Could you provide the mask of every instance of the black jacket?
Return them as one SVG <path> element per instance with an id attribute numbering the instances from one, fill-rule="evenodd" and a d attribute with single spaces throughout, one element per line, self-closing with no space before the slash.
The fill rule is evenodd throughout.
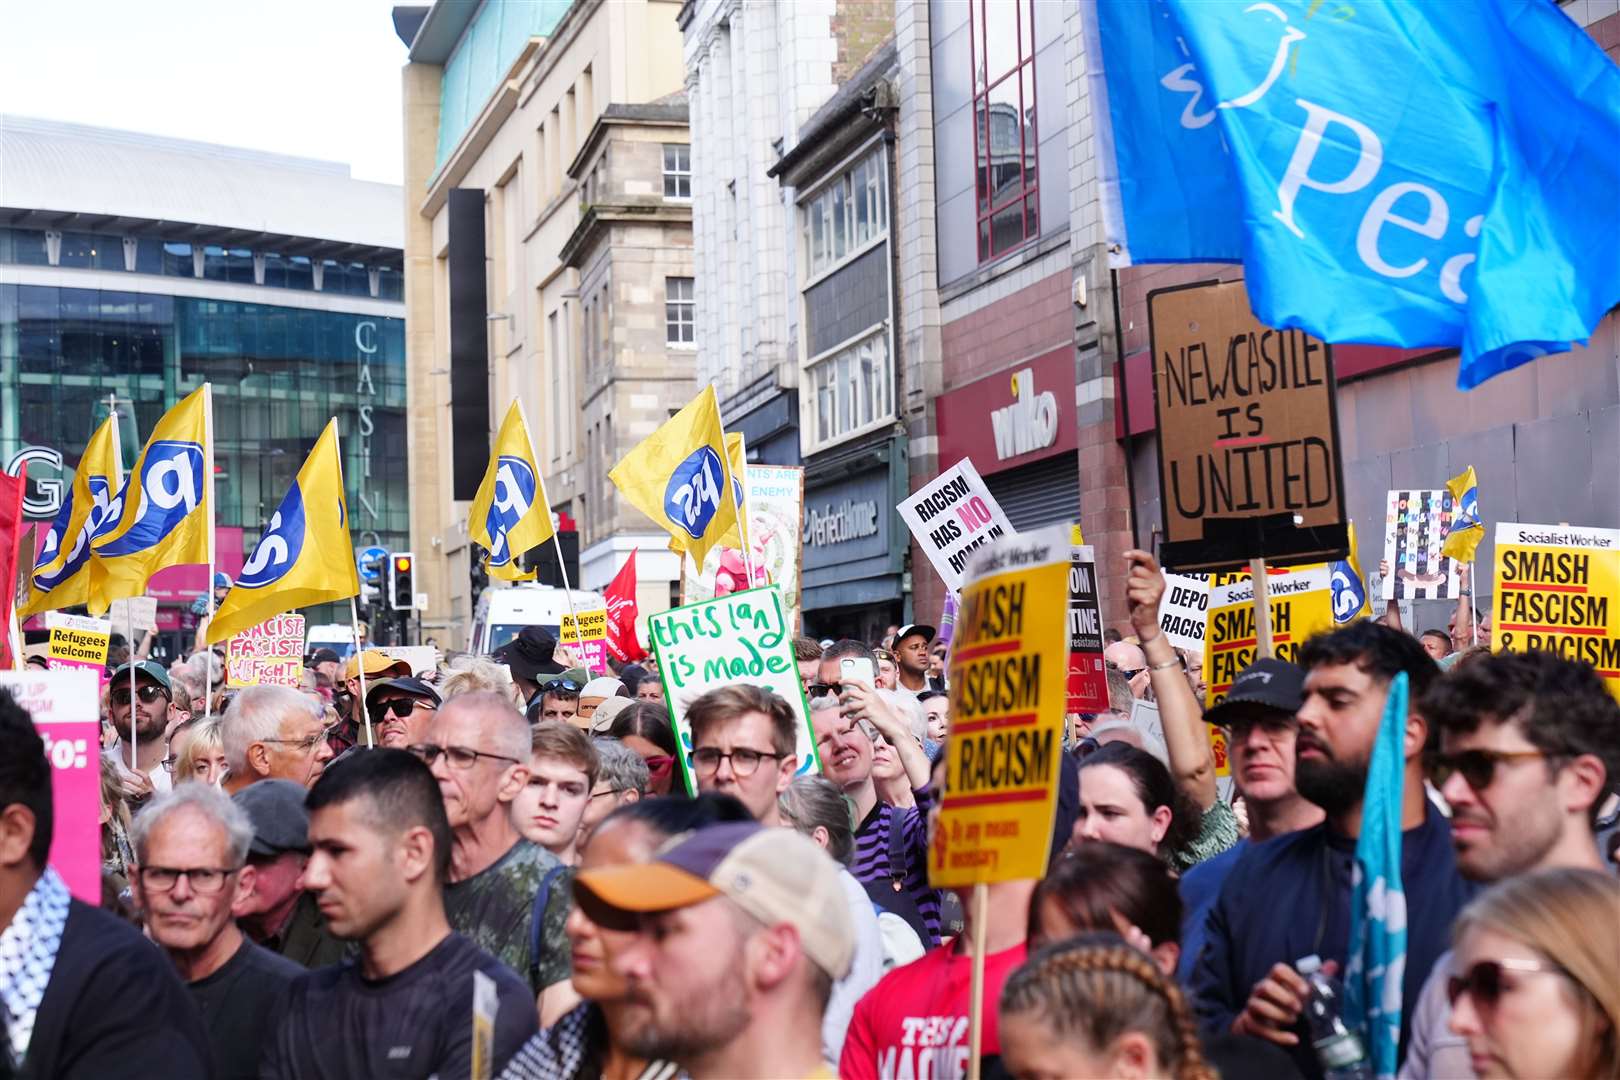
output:
<path id="1" fill-rule="evenodd" d="M 174 1080 L 203 1079 L 209 1074 L 208 1042 L 196 1007 L 167 957 L 128 924 L 75 898 L 71 903 L 60 947 L 38 1013 L 19 1076 L 39 1079 L 96 1080 L 106 1077 L 165 1077 Z"/>

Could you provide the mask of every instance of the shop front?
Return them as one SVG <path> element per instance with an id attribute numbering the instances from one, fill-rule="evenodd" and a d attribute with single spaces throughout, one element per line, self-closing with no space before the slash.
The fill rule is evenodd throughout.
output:
<path id="1" fill-rule="evenodd" d="M 1080 486 L 1073 346 L 1066 345 L 957 388 L 936 400 L 936 416 L 941 469 L 949 467 L 969 457 L 1015 528 L 1021 532 L 1047 525 L 1079 521 Z"/>
<path id="2" fill-rule="evenodd" d="M 879 640 L 887 627 L 907 621 L 903 576 L 909 536 L 893 508 L 908 492 L 907 465 L 904 440 L 893 436 L 861 446 L 824 454 L 806 465 L 804 518 L 802 528 L 804 633 L 817 639 L 852 637 L 867 641 Z"/>

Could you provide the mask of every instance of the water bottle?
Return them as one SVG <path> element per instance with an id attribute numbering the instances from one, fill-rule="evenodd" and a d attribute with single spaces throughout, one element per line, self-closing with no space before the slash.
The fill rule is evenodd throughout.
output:
<path id="1" fill-rule="evenodd" d="M 1361 1036 L 1345 1024 L 1342 1014 L 1342 987 L 1322 971 L 1322 962 L 1316 954 L 1297 960 L 1296 969 L 1310 985 L 1311 992 L 1304 1009 L 1311 1040 L 1325 1080 L 1373 1080 L 1374 1072 Z"/>

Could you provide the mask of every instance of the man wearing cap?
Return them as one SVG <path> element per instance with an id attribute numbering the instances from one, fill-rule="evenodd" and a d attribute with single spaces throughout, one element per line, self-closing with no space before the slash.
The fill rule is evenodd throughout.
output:
<path id="1" fill-rule="evenodd" d="M 855 935 L 835 864 L 814 842 L 793 832 L 743 822 L 710 826 L 674 839 L 651 862 L 604 867 L 579 874 L 574 893 L 584 913 L 601 926 L 635 931 L 633 936 L 608 954 L 608 965 L 628 983 L 627 1027 L 632 1051 L 646 1058 L 674 1060 L 695 1080 L 749 1076 L 830 1078 L 834 1075 L 821 1056 L 821 1020 L 833 983 L 850 969 Z"/>
<path id="2" fill-rule="evenodd" d="M 333 688 L 337 688 L 341 680 L 340 671 L 344 662 L 332 648 L 321 647 L 312 651 L 304 666 L 320 675 L 324 675 Z"/>
<path id="3" fill-rule="evenodd" d="M 557 641 L 538 626 L 527 626 L 513 639 L 491 652 L 492 659 L 507 666 L 515 683 L 522 692 L 525 705 L 531 702 L 540 689 L 540 684 L 551 676 L 560 675 L 565 668 L 553 659 Z"/>
<path id="4" fill-rule="evenodd" d="M 1205 921 L 1231 868 L 1252 844 L 1321 823 L 1324 811 L 1300 796 L 1294 784 L 1295 747 L 1298 725 L 1295 714 L 1303 702 L 1304 672 L 1291 662 L 1261 657 L 1237 674 L 1226 698 L 1205 713 L 1207 723 L 1227 728 L 1228 753 L 1235 785 L 1244 798 L 1250 825 L 1248 839 L 1186 871 L 1179 882 L 1184 906 L 1180 975 L 1184 983 L 1190 978 L 1205 937 Z"/>
<path id="5" fill-rule="evenodd" d="M 442 702 L 437 689 L 419 678 L 409 676 L 382 680 L 367 688 L 366 707 L 376 745 L 403 749 L 420 741 L 428 723 Z"/>
<path id="6" fill-rule="evenodd" d="M 329 739 L 335 755 L 362 742 L 365 723 L 360 674 L 363 667 L 366 688 L 368 692 L 373 683 L 388 679 L 406 677 L 411 674 L 409 663 L 388 656 L 375 649 L 365 649 L 349 656 L 344 668 L 345 698 L 333 703 L 342 719 Z"/>
<path id="7" fill-rule="evenodd" d="M 310 853 L 305 787 L 292 781 L 274 779 L 252 784 L 231 798 L 247 815 L 254 831 L 246 863 L 255 870 L 246 897 L 240 897 L 232 910 L 244 932 L 258 944 L 306 968 L 317 968 L 342 960 L 345 945 L 328 932 L 314 896 L 299 886 Z"/>
<path id="8" fill-rule="evenodd" d="M 587 681 L 581 690 L 578 702 L 576 718 L 572 721 L 575 726 L 591 731 L 593 727 L 591 721 L 597 707 L 604 701 L 622 691 L 623 685 L 619 679 L 611 677 L 599 677 Z"/>
<path id="9" fill-rule="evenodd" d="M 131 665 L 123 665 L 114 671 L 108 682 L 108 712 L 115 729 L 127 746 L 119 756 L 127 766 L 132 709 L 134 714 L 136 770 L 151 782 L 154 791 L 161 793 L 173 785 L 171 779 L 161 765 L 167 751 L 166 737 L 171 697 L 170 680 L 166 668 L 153 661 L 142 661 L 134 664 L 134 695 L 131 694 Z"/>
<path id="10" fill-rule="evenodd" d="M 538 696 L 529 701 L 526 714 L 531 723 L 550 721 L 560 722 L 578 726 L 576 718 L 579 708 L 580 692 L 586 683 L 582 673 L 577 676 L 571 671 L 566 671 L 540 685 Z"/>
<path id="11" fill-rule="evenodd" d="M 898 670 L 898 689 L 915 694 L 931 689 L 928 679 L 929 655 L 929 645 L 936 634 L 935 627 L 919 624 L 909 624 L 898 629 L 893 646 L 893 652 Z"/>

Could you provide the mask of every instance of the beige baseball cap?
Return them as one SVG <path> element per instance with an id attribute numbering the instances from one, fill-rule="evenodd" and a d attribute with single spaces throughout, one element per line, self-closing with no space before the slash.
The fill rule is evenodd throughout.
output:
<path id="1" fill-rule="evenodd" d="M 573 885 L 588 913 L 592 902 L 625 912 L 646 913 L 673 910 L 724 895 L 766 926 L 789 924 L 796 928 L 803 948 L 808 957 L 832 978 L 841 978 L 850 970 L 854 949 L 854 927 L 836 864 L 813 841 L 793 831 L 743 822 L 714 825 L 671 838 L 650 862 L 607 867 L 579 873 Z"/>

